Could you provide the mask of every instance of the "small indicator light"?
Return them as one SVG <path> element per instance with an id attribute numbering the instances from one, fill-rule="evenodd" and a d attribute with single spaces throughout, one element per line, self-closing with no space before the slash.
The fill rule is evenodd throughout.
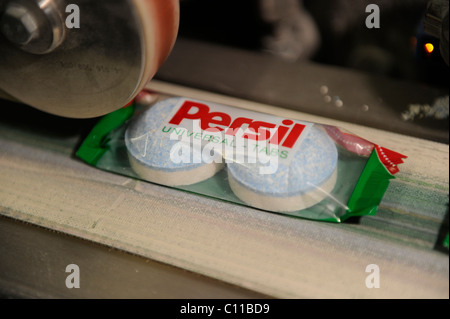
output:
<path id="1" fill-rule="evenodd" d="M 426 43 L 424 46 L 425 50 L 428 54 L 431 54 L 434 50 L 434 45 L 430 43 Z"/>

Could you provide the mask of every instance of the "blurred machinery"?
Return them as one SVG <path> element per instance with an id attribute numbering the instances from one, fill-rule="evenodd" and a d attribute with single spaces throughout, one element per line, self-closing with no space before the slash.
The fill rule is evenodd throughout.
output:
<path id="1" fill-rule="evenodd" d="M 351 68 L 404 80 L 432 82 L 444 86 L 448 83 L 448 77 L 439 70 L 448 59 L 448 0 L 383 0 L 379 1 L 315 0 L 253 0 L 244 2 L 235 0 L 211 3 L 205 0 L 181 0 L 181 7 L 183 14 L 181 21 L 180 36 L 234 47 L 267 52 L 289 61 L 308 61 Z M 380 29 L 365 28 L 366 6 L 373 3 L 380 7 Z M 428 40 L 437 48 L 435 52 L 428 52 L 424 46 Z M 431 69 L 424 71 L 425 65 Z M 440 49 L 443 55 L 439 56 Z M 430 60 L 435 62 L 432 66 Z"/>
<path id="2" fill-rule="evenodd" d="M 425 15 L 424 24 L 424 31 L 438 39 L 439 43 L 439 47 L 441 55 L 448 66 L 449 62 L 449 0 L 432 0 L 428 3 L 427 10 Z M 426 47 L 427 53 L 433 50 L 431 47 Z"/>
<path id="3" fill-rule="evenodd" d="M 180 29 L 177 43 L 167 62 L 156 75 L 157 79 L 227 95 L 280 106 L 322 116 L 441 142 L 448 143 L 448 113 L 448 95 L 449 79 L 445 53 L 448 10 L 448 0 L 381 0 L 377 1 L 319 0 L 259 0 L 241 1 L 235 0 L 215 2 L 204 0 L 182 0 L 180 4 L 181 12 Z M 378 4 L 380 28 L 367 28 L 366 21 L 369 14 L 365 8 L 371 4 Z"/>
<path id="4" fill-rule="evenodd" d="M 85 118 L 103 115 L 126 105 L 140 92 L 156 72 L 168 55 L 175 41 L 178 29 L 179 15 L 179 7 L 178 0 L 121 0 L 101 1 L 79 0 L 75 1 L 59 0 L 42 1 L 38 0 L 0 0 L 0 89 L 16 100 L 50 113 L 66 117 Z"/>

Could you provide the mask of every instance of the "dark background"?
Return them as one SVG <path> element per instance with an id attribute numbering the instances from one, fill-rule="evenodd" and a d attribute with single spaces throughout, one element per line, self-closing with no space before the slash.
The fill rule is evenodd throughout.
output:
<path id="1" fill-rule="evenodd" d="M 300 17 L 292 28 L 306 29 L 312 26 L 318 33 L 319 45 L 308 56 L 300 56 L 297 60 L 306 60 L 319 63 L 346 67 L 398 79 L 423 83 L 443 87 L 448 87 L 448 68 L 439 52 L 439 40 L 423 32 L 423 20 L 428 0 L 383 0 L 379 1 L 323 0 L 298 0 L 302 13 L 312 18 L 313 25 Z M 284 14 L 276 21 L 268 21 L 262 6 L 264 0 L 235 0 L 221 1 L 199 0 L 180 0 L 181 10 L 180 37 L 205 41 L 255 51 L 267 51 L 266 38 L 271 36 L 276 38 L 277 27 Z M 365 12 L 366 5 L 376 3 L 380 9 L 380 29 L 369 29 L 365 27 L 365 19 L 370 14 Z M 422 46 L 426 42 L 434 43 L 436 49 L 431 54 L 427 54 Z M 275 0 L 280 5 L 291 6 L 294 1 L 284 0 Z M 287 9 L 283 18 L 289 19 L 294 9 Z M 292 39 L 291 45 L 298 45 L 299 39 Z M 275 55 L 280 52 L 271 52 Z"/>

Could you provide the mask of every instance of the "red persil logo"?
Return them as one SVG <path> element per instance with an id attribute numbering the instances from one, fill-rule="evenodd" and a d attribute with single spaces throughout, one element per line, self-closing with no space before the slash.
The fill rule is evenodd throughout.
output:
<path id="1" fill-rule="evenodd" d="M 277 126 L 276 124 L 262 121 L 255 121 L 254 119 L 243 117 L 239 117 L 233 120 L 229 114 L 222 112 L 210 112 L 210 108 L 208 105 L 194 101 L 187 100 L 181 106 L 177 112 L 169 122 L 170 124 L 179 125 L 184 119 L 195 120 L 200 120 L 200 126 L 202 130 L 211 132 L 224 131 L 226 135 L 235 136 L 237 132 L 241 131 L 243 125 L 248 125 L 248 132 L 243 134 L 242 138 L 260 141 L 265 141 L 269 140 L 269 144 L 280 145 L 287 148 L 292 148 L 296 142 L 306 126 L 302 124 L 295 123 L 291 120 L 286 119 L 282 121 L 282 125 Z"/>

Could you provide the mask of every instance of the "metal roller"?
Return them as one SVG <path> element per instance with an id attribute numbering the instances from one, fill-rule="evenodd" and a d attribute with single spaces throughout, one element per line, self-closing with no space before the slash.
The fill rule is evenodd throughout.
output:
<path id="1" fill-rule="evenodd" d="M 179 23 L 179 0 L 0 0 L 0 89 L 13 98 L 23 103 L 56 115 L 75 118 L 87 118 L 101 116 L 122 107 L 132 101 L 154 75 L 170 53 L 176 39 Z"/>

